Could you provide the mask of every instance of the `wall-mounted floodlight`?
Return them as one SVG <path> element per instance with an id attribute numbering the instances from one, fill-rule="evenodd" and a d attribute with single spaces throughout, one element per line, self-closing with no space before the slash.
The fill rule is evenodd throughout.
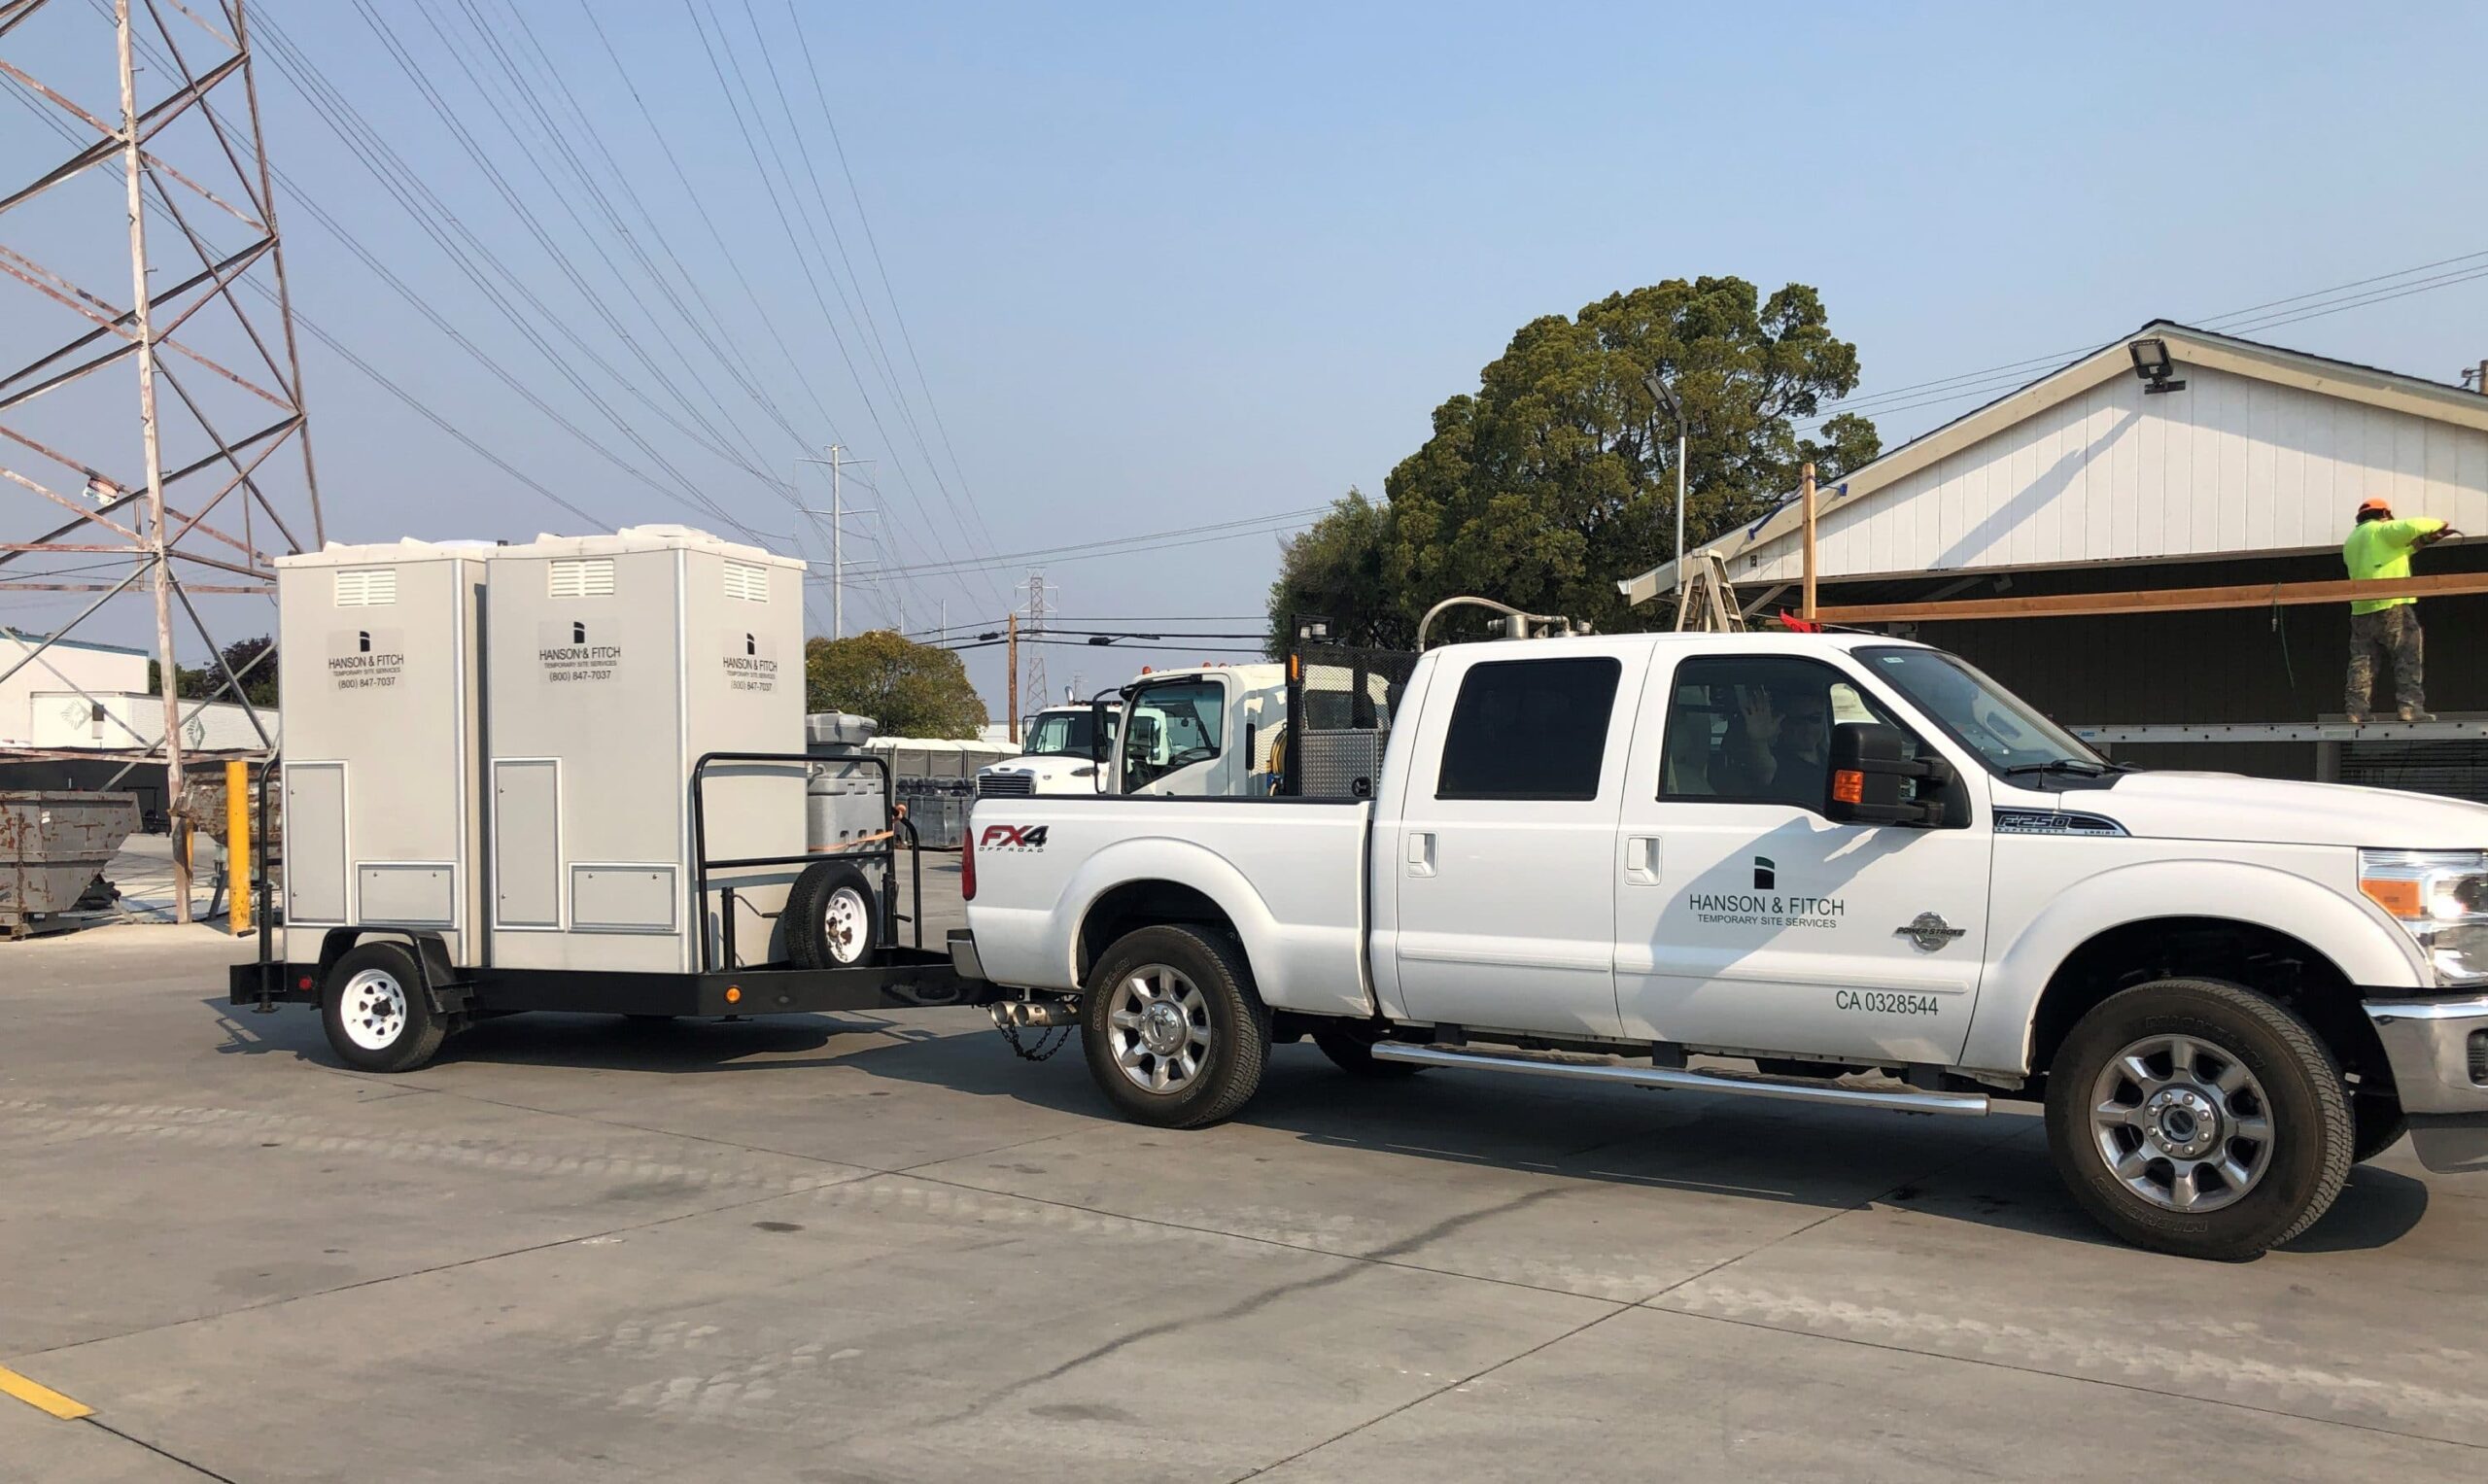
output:
<path id="1" fill-rule="evenodd" d="M 2187 384 L 2183 379 L 2172 379 L 2174 364 L 2164 341 L 2157 336 L 2129 342 L 2128 349 L 2137 377 L 2146 382 L 2145 394 L 2166 393 L 2184 389 Z"/>

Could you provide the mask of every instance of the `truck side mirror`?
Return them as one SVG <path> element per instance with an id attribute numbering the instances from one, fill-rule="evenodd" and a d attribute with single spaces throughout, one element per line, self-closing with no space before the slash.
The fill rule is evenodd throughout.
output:
<path id="1" fill-rule="evenodd" d="M 1827 789 L 1823 813 L 1836 822 L 1935 827 L 1945 822 L 1944 791 L 1953 780 L 1952 769 L 1940 757 L 1913 758 L 1907 733 L 1873 721 L 1836 724 L 1831 733 Z M 1914 797 L 1904 787 L 1904 779 L 1919 780 Z"/>
<path id="2" fill-rule="evenodd" d="M 1112 757 L 1111 721 L 1114 712 L 1103 699 L 1092 699 L 1089 707 L 1091 723 L 1088 748 L 1094 792 L 1108 792 L 1107 777 Z"/>

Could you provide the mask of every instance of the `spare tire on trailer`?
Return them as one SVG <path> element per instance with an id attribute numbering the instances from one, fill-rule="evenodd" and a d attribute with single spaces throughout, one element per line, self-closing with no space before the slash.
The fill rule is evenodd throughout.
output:
<path id="1" fill-rule="evenodd" d="M 783 911 L 784 934 L 788 954 L 797 967 L 814 969 L 856 967 L 871 964 L 879 959 L 881 919 L 878 897 L 864 871 L 850 861 L 823 860 L 807 865 L 789 892 Z"/>

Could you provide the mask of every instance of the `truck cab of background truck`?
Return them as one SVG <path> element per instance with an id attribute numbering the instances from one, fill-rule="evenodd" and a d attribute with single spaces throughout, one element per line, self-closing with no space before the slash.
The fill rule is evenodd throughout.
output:
<path id="1" fill-rule="evenodd" d="M 1153 799 L 1135 794 L 1236 751 L 1235 700 L 1253 667 L 1170 673 L 1139 681 L 1126 715 L 1217 719 L 1221 734 L 1133 725 L 1125 748 L 1167 770 L 1126 793 L 980 802 L 973 817 L 970 925 L 959 949 L 1039 1024 L 1078 1021 L 1098 1085 L 1127 1117 L 1184 1126 L 1231 1115 L 1259 1079 L 1261 1039 L 1308 1036 L 1351 1070 L 1451 1063 L 1528 1071 L 1549 1050 L 1631 1063 L 1593 1068 L 1622 1080 L 1935 1111 L 1985 1111 L 1989 1094 L 2046 1098 L 2052 1148 L 2077 1200 L 2128 1240 L 2196 1256 L 2245 1257 L 2304 1228 L 2337 1194 L 2348 1168 L 2411 1129 L 2432 1167 L 2488 1167 L 2488 808 L 2401 792 L 2118 768 L 1960 660 L 1921 644 L 1852 635 L 1688 634 L 1569 638 L 1439 648 L 1422 657 L 1403 697 L 1372 801 Z M 1704 1057 L 1750 1059 L 1759 1074 L 1691 1066 Z M 1898 1089 L 1860 1087 L 1856 1073 L 1900 1079 Z"/>

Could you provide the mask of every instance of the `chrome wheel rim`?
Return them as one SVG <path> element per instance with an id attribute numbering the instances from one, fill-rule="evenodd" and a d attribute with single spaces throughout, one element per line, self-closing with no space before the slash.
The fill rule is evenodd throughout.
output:
<path id="1" fill-rule="evenodd" d="M 843 886 L 834 891 L 825 906 L 823 914 L 824 936 L 831 956 L 843 965 L 857 962 L 871 940 L 871 912 L 861 891 L 851 886 Z"/>
<path id="2" fill-rule="evenodd" d="M 1119 984 L 1108 1006 L 1107 1034 L 1114 1059 L 1123 1076 L 1141 1089 L 1158 1094 L 1174 1094 L 1190 1087 L 1202 1075 L 1214 1043 L 1208 1002 L 1197 984 L 1179 970 L 1165 964 L 1147 964 L 1132 971 Z"/>
<path id="3" fill-rule="evenodd" d="M 2237 1057 L 2216 1044 L 2189 1035 L 2167 1034 L 2139 1038 L 2114 1056 L 2093 1081 L 2091 1122 L 2095 1146 L 2112 1172 L 2128 1191 L 2160 1209 L 2197 1215 L 2229 1207 L 2256 1188 L 2270 1166 L 2276 1137 L 2269 1102 L 2260 1082 Z"/>
<path id="4" fill-rule="evenodd" d="M 340 1020 L 346 1037 L 360 1049 L 376 1052 L 390 1048 L 403 1034 L 408 1017 L 405 991 L 392 973 L 371 968 L 351 976 L 340 995 Z"/>

